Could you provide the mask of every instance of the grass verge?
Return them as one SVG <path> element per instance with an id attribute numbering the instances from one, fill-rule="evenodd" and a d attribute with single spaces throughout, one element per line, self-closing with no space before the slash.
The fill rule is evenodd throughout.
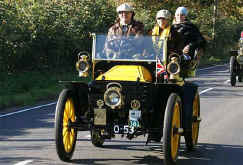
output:
<path id="1" fill-rule="evenodd" d="M 4 79 L 0 83 L 0 110 L 11 107 L 31 105 L 39 103 L 37 102 L 57 99 L 58 95 L 64 86 L 58 83 L 59 80 L 79 80 L 77 72 L 70 70 L 66 72 L 49 71 L 43 72 L 31 71 L 25 72 L 6 75 L 1 74 L 0 77 Z"/>

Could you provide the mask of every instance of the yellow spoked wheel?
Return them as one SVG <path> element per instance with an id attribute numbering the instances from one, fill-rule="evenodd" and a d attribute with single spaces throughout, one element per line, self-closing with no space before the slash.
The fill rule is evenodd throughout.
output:
<path id="1" fill-rule="evenodd" d="M 178 157 L 179 148 L 180 144 L 180 139 L 182 131 L 181 124 L 181 100 L 179 96 L 177 94 L 173 93 L 172 93 L 168 99 L 166 108 L 164 120 L 163 137 L 163 141 L 164 159 L 164 163 L 167 165 L 173 165 L 175 164 Z"/>
<path id="2" fill-rule="evenodd" d="M 200 101 L 198 92 L 197 92 L 193 102 L 193 116 L 192 131 L 192 142 L 194 146 L 197 144 L 198 140 L 199 129 L 200 119 L 199 120 L 200 116 Z"/>
<path id="3" fill-rule="evenodd" d="M 187 148 L 189 151 L 194 149 L 197 144 L 198 141 L 199 129 L 201 119 L 200 118 L 200 97 L 198 92 L 197 90 L 193 100 L 193 104 L 192 107 L 193 105 L 192 118 L 192 128 L 191 132 L 190 132 L 185 135 L 185 139 Z"/>
<path id="4" fill-rule="evenodd" d="M 68 161 L 71 159 L 76 143 L 77 135 L 77 131 L 76 129 L 71 127 L 71 124 L 75 122 L 76 121 L 75 110 L 75 103 L 74 101 L 75 99 L 70 90 L 64 89 L 61 93 L 58 100 L 56 108 L 55 121 L 55 131 L 56 148 L 59 158 L 64 161 Z"/>

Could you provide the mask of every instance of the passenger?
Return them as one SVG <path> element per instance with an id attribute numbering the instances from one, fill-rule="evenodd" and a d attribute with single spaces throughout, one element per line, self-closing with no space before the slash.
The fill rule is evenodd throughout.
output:
<path id="1" fill-rule="evenodd" d="M 158 11 L 156 15 L 156 24 L 153 29 L 148 34 L 152 35 L 152 39 L 154 47 L 158 50 L 162 49 L 162 43 L 163 39 L 167 38 L 167 50 L 169 54 L 177 53 L 179 55 L 183 54 L 182 53 L 183 45 L 184 45 L 182 36 L 173 28 L 172 28 L 170 24 L 171 14 L 168 10 L 163 9 L 163 10 Z M 147 140 L 147 144 L 149 141 L 153 141 L 160 142 L 163 133 L 162 132 L 163 128 L 159 128 L 157 129 L 161 131 L 157 131 L 149 132 Z M 156 113 L 158 112 L 152 114 L 153 122 L 151 122 L 151 127 L 155 129 L 157 125 L 163 125 L 161 118 L 163 118 L 159 115 L 156 115 L 160 112 Z M 164 75 L 160 74 L 158 75 L 157 75 L 159 79 L 163 79 Z"/>
<path id="2" fill-rule="evenodd" d="M 125 38 L 133 37 L 133 39 L 135 39 L 144 34 L 144 24 L 135 20 L 134 18 L 135 14 L 133 7 L 127 3 L 125 3 L 117 7 L 117 10 L 118 16 L 114 25 L 111 26 L 108 31 L 108 34 L 105 47 L 106 53 L 107 51 L 109 55 L 109 52 L 110 46 L 107 45 L 107 42 L 118 38 L 118 40 L 122 36 Z M 140 43 L 138 42 L 132 42 L 134 43 L 133 46 L 137 45 Z M 113 45 L 115 44 L 117 43 L 113 43 Z"/>
<path id="3" fill-rule="evenodd" d="M 183 53 L 184 59 L 188 59 L 187 60 L 182 67 L 181 71 L 180 73 L 182 77 L 194 77 L 195 75 L 197 65 L 198 67 L 199 59 L 200 55 L 205 47 L 206 43 L 206 41 L 202 35 L 201 34 L 198 28 L 188 20 L 187 15 L 188 17 L 188 10 L 184 7 L 178 7 L 175 13 L 175 16 L 174 21 L 172 26 L 176 29 L 176 31 L 183 35 L 184 40 Z M 193 83 L 188 82 L 184 86 L 184 90 L 187 96 L 183 98 L 184 111 L 183 114 L 187 120 L 184 120 L 182 124 L 183 127 L 188 134 L 192 134 L 191 129 L 192 118 L 193 108 L 193 101 L 195 94 L 195 88 L 192 88 Z"/>
<path id="4" fill-rule="evenodd" d="M 184 45 L 182 36 L 170 25 L 171 13 L 167 10 L 163 10 L 165 9 L 158 11 L 156 15 L 156 24 L 152 30 L 152 31 L 149 32 L 150 35 L 152 35 L 153 44 L 159 46 L 160 48 L 161 42 L 160 44 L 161 39 L 165 38 L 166 37 L 168 38 L 167 45 L 167 49 L 169 53 L 173 53 L 174 52 L 180 55 L 182 53 L 181 49 L 182 50 Z"/>
<path id="5" fill-rule="evenodd" d="M 176 30 L 178 32 L 182 34 L 184 39 L 184 44 L 183 53 L 185 56 L 185 58 L 187 54 L 188 56 L 189 54 L 188 59 L 192 59 L 196 58 L 194 56 L 195 50 L 199 50 L 201 51 L 205 48 L 206 42 L 206 41 L 202 35 L 201 34 L 198 28 L 188 20 L 187 15 L 188 17 L 188 10 L 184 7 L 178 7 L 175 13 L 175 18 L 172 25 Z M 199 58 L 199 57 L 200 56 L 196 57 Z"/>

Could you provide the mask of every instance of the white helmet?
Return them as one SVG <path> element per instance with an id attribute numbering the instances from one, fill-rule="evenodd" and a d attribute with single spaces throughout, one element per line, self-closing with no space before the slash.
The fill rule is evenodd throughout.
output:
<path id="1" fill-rule="evenodd" d="M 163 10 L 160 10 L 157 12 L 156 19 L 158 18 L 162 18 L 169 19 L 171 18 L 171 13 L 167 10 L 161 9 Z"/>
<path id="2" fill-rule="evenodd" d="M 117 7 L 117 12 L 125 11 L 132 12 L 134 11 L 133 7 L 126 3 L 123 4 Z"/>
<path id="3" fill-rule="evenodd" d="M 183 7 L 178 7 L 176 10 L 175 15 L 179 14 L 183 14 L 183 15 L 187 16 L 188 12 L 187 8 Z"/>

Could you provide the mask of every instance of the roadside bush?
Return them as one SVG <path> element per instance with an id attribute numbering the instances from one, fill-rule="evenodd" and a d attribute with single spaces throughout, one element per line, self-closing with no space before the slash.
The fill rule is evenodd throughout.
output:
<path id="1" fill-rule="evenodd" d="M 0 48 L 1 56 L 0 61 L 1 71 L 6 72 L 14 72 L 24 70 L 33 70 L 58 69 L 67 67 L 75 61 L 77 52 L 81 50 L 91 51 L 91 39 L 90 32 L 106 32 L 108 27 L 115 18 L 115 9 L 107 4 L 107 0 L 100 0 L 92 1 L 88 0 L 70 1 L 35 1 L 23 0 L 21 1 L 6 1 L 0 2 L 1 7 L 0 10 Z"/>

